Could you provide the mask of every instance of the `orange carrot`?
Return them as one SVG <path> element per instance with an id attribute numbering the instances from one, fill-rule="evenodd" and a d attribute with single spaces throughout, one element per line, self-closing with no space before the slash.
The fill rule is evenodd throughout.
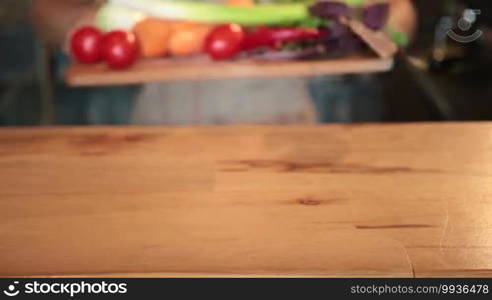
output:
<path id="1" fill-rule="evenodd" d="M 173 25 L 173 30 L 171 36 L 169 40 L 169 51 L 171 55 L 180 56 L 187 56 L 197 54 L 202 52 L 204 45 L 205 40 L 212 28 L 211 26 L 207 25 L 198 24 L 192 23 L 177 23 Z"/>
<path id="2" fill-rule="evenodd" d="M 168 51 L 168 45 L 169 39 L 171 35 L 171 26 L 169 22 L 165 20 L 153 18 L 147 18 L 140 22 L 135 26 L 134 31 L 140 44 L 141 51 L 142 57 L 158 57 L 166 55 Z"/>
<path id="3" fill-rule="evenodd" d="M 227 0 L 226 3 L 227 5 L 243 7 L 250 7 L 255 5 L 255 2 L 252 0 Z"/>

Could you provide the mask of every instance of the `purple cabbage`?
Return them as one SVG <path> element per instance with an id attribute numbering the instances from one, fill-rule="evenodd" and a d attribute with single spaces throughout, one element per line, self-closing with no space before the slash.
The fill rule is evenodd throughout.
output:
<path id="1" fill-rule="evenodd" d="M 390 8 L 388 3 L 380 3 L 378 4 L 370 5 L 364 8 L 363 13 L 363 23 L 369 28 L 373 30 L 381 30 L 386 24 L 388 20 Z"/>
<path id="2" fill-rule="evenodd" d="M 317 17 L 323 18 L 338 19 L 341 17 L 347 17 L 351 16 L 354 12 L 353 8 L 344 3 L 333 1 L 327 0 L 325 1 L 320 1 L 312 5 L 309 9 L 310 14 Z"/>
<path id="3" fill-rule="evenodd" d="M 359 37 L 352 32 L 347 26 L 337 21 L 333 21 L 330 26 L 330 33 L 324 43 L 326 47 L 328 52 L 335 56 L 342 56 L 358 51 L 365 49 L 365 43 L 361 41 Z"/>
<path id="4" fill-rule="evenodd" d="M 303 60 L 314 58 L 318 58 L 324 54 L 324 48 L 319 47 L 315 46 L 312 46 L 304 49 L 294 50 L 271 51 L 271 50 L 250 57 L 258 60 L 275 61 Z"/>
<path id="5" fill-rule="evenodd" d="M 321 0 L 314 4 L 309 9 L 309 13 L 313 16 L 327 19 L 338 20 L 342 17 L 353 17 L 359 13 L 357 13 L 358 9 L 348 5 L 345 3 L 332 0 Z M 386 24 L 389 18 L 390 6 L 387 2 L 383 3 L 378 3 L 366 6 L 362 10 L 362 21 L 367 27 L 373 30 L 381 30 Z"/>

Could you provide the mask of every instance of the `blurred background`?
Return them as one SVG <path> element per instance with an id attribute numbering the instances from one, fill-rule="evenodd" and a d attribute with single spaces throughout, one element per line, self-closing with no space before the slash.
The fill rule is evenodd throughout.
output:
<path id="1" fill-rule="evenodd" d="M 466 0 L 414 0 L 419 12 L 419 31 L 411 47 L 399 55 L 395 69 L 389 73 L 367 76 L 312 77 L 306 79 L 310 96 L 314 104 L 316 117 L 319 122 L 395 122 L 492 120 L 492 85 L 488 83 L 492 66 L 492 18 L 490 1 Z M 113 88 L 69 88 L 63 84 L 63 71 L 68 61 L 46 47 L 36 34 L 30 15 L 30 0 L 1 0 L 0 5 L 0 126 L 65 125 L 126 124 L 128 120 L 116 117 L 109 120 L 92 116 L 91 111 L 106 105 L 119 106 L 123 110 L 128 109 L 132 98 L 138 90 L 137 86 Z M 448 24 L 467 17 L 472 26 L 461 31 L 460 36 L 468 36 L 479 30 L 483 33 L 479 39 L 469 43 L 455 42 L 446 35 Z M 120 115 L 124 116 L 129 113 L 121 111 Z"/>

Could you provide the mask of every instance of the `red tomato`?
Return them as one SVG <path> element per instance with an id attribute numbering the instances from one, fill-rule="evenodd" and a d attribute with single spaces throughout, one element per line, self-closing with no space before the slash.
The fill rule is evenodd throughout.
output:
<path id="1" fill-rule="evenodd" d="M 71 40 L 71 51 L 73 55 L 79 62 L 84 63 L 95 63 L 101 60 L 101 49 L 103 34 L 99 29 L 94 27 L 87 26 L 79 29 L 72 35 Z"/>
<path id="2" fill-rule="evenodd" d="M 237 55 L 241 51 L 245 35 L 243 28 L 236 24 L 228 24 L 226 25 L 222 25 L 217 27 L 210 33 L 205 42 L 205 51 L 214 59 L 219 60 L 231 58 Z"/>
<path id="3" fill-rule="evenodd" d="M 102 55 L 105 60 L 110 67 L 114 69 L 123 69 L 128 67 L 132 65 L 137 59 L 139 54 L 139 50 L 137 41 L 136 37 L 133 33 L 122 31 L 117 30 L 108 33 L 104 36 L 103 40 L 102 51 Z"/>

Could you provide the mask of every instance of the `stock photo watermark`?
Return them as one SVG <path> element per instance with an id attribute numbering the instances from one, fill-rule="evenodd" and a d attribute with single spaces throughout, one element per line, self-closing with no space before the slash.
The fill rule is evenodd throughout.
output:
<path id="1" fill-rule="evenodd" d="M 457 42 L 464 43 L 470 43 L 475 41 L 479 39 L 483 36 L 483 31 L 477 30 L 471 31 L 473 25 L 481 14 L 481 10 L 475 9 L 465 9 L 460 19 L 454 24 L 453 20 L 449 20 L 445 26 L 447 27 L 447 36 Z M 455 29 L 459 29 L 462 33 L 457 33 Z"/>
<path id="2" fill-rule="evenodd" d="M 100 282 L 72 282 L 68 283 L 56 282 L 40 282 L 36 281 L 20 284 L 19 281 L 15 281 L 8 285 L 6 289 L 3 290 L 3 294 L 9 297 L 15 297 L 19 295 L 34 295 L 38 294 L 53 295 L 65 295 L 72 297 L 78 295 L 118 294 L 126 294 L 128 290 L 126 283 L 109 283 L 104 281 Z"/>

